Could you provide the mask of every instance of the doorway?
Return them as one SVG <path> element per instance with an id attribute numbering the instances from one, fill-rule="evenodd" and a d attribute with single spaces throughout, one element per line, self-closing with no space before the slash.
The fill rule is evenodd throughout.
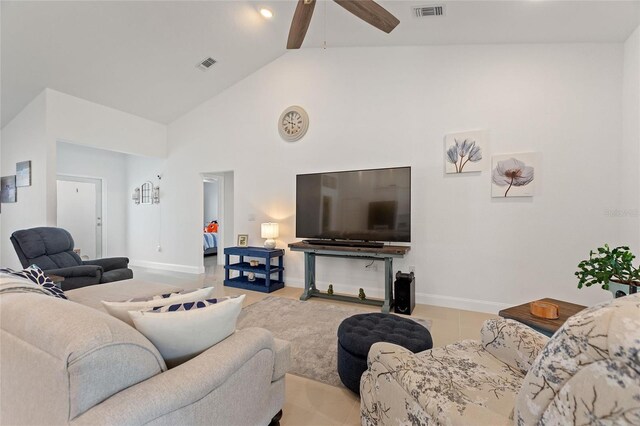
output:
<path id="1" fill-rule="evenodd" d="M 220 199 L 219 180 L 217 177 L 205 177 L 203 180 L 203 213 L 204 235 L 203 245 L 204 251 L 204 263 L 205 269 L 209 266 L 215 266 L 217 263 L 217 259 L 212 258 L 218 255 L 219 241 L 220 237 L 219 230 L 221 220 L 219 210 L 219 197 Z"/>
<path id="2" fill-rule="evenodd" d="M 101 258 L 103 238 L 102 179 L 58 175 L 57 180 L 57 226 L 67 230 L 72 235 L 75 245 L 74 249 L 83 260 Z"/>
<path id="3" fill-rule="evenodd" d="M 205 269 L 205 273 L 209 273 L 215 265 L 224 265 L 224 248 L 234 245 L 233 236 L 233 214 L 233 171 L 227 171 L 225 172 L 216 172 L 202 173 L 203 224 L 207 227 L 212 221 L 216 222 L 216 231 L 215 235 L 216 245 L 215 251 L 217 255 L 215 259 L 210 255 L 213 251 L 210 247 L 208 251 L 206 246 L 210 246 L 211 241 L 207 244 L 206 239 L 213 239 L 205 233 L 204 241 L 199 241 L 204 250 L 203 263 Z M 212 226 L 209 230 L 213 230 Z"/>

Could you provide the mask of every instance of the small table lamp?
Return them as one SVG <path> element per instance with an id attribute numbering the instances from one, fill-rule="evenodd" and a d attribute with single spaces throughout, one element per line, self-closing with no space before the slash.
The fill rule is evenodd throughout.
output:
<path id="1" fill-rule="evenodd" d="M 279 227 L 278 223 L 261 223 L 261 237 L 266 239 L 264 246 L 266 248 L 271 249 L 275 248 L 276 244 L 275 238 L 279 237 Z"/>

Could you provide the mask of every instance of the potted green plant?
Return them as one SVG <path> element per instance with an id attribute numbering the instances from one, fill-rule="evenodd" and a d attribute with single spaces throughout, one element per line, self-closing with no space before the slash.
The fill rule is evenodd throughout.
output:
<path id="1" fill-rule="evenodd" d="M 578 288 L 585 286 L 589 287 L 596 284 L 601 285 L 602 289 L 609 290 L 613 293 L 614 297 L 618 297 L 637 292 L 637 289 L 640 284 L 640 267 L 633 267 L 633 261 L 636 256 L 631 252 L 627 246 L 622 246 L 611 249 L 607 243 L 603 247 L 599 247 L 596 251 L 590 251 L 589 259 L 581 261 L 578 265 L 578 269 L 575 273 L 579 280 L 578 284 Z"/>

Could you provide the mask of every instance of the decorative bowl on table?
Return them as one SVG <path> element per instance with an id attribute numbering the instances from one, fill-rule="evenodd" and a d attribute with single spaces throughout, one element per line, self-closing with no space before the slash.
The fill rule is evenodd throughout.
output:
<path id="1" fill-rule="evenodd" d="M 541 318 L 548 319 L 559 319 L 559 306 L 553 303 L 538 300 L 530 303 L 530 313 L 534 316 Z"/>

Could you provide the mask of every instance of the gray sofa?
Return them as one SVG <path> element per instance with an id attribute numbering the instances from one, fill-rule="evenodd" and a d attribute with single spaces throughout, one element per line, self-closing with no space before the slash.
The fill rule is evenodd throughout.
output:
<path id="1" fill-rule="evenodd" d="M 161 284 L 118 282 L 86 287 L 66 292 L 69 301 L 34 292 L 15 292 L 0 285 L 0 374 L 2 378 L 0 392 L 0 424 L 52 425 L 57 424 L 90 425 L 112 424 L 195 425 L 267 425 L 281 413 L 284 397 L 284 378 L 289 365 L 290 352 L 289 343 L 274 338 L 269 331 L 257 328 L 239 330 L 224 340 L 186 363 L 168 370 L 157 349 L 138 331 L 121 321 L 101 311 L 100 299 L 116 300 L 165 293 L 179 289 Z"/>
<path id="2" fill-rule="evenodd" d="M 133 278 L 133 272 L 128 267 L 129 259 L 125 257 L 116 257 L 84 261 L 74 251 L 74 241 L 70 233 L 62 228 L 48 227 L 38 227 L 14 232 L 10 238 L 22 266 L 26 268 L 35 263 L 48 275 L 57 275 L 65 278 L 61 285 L 64 291 L 94 284 L 125 280 Z"/>

